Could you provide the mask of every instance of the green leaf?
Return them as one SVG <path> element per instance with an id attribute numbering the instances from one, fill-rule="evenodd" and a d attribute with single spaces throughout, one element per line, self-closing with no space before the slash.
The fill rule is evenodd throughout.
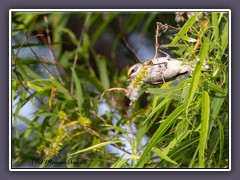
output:
<path id="1" fill-rule="evenodd" d="M 199 151 L 199 146 L 198 146 L 195 151 L 190 163 L 188 164 L 190 165 L 187 167 L 192 168 L 194 167 L 194 163 L 196 158 Z"/>
<path id="2" fill-rule="evenodd" d="M 18 119 L 20 119 L 20 120 L 28 125 L 30 125 L 33 121 L 29 119 L 26 117 L 19 115 L 18 114 Z"/>
<path id="3" fill-rule="evenodd" d="M 217 122 L 219 129 L 220 139 L 219 143 L 220 141 L 220 150 L 218 163 L 218 167 L 220 167 L 221 163 L 220 165 L 222 159 L 224 146 L 224 132 L 223 127 L 220 121 L 219 120 L 218 118 Z"/>
<path id="4" fill-rule="evenodd" d="M 141 31 L 141 33 L 145 33 L 149 27 L 150 25 L 156 17 L 157 16 L 157 12 L 153 12 L 149 14 L 147 18 Z"/>
<path id="5" fill-rule="evenodd" d="M 218 12 L 212 12 L 212 19 L 213 33 L 215 39 L 214 39 L 217 43 L 218 41 L 219 35 L 219 31 L 218 16 Z"/>
<path id="6" fill-rule="evenodd" d="M 72 68 L 71 68 L 73 75 L 74 80 L 76 88 L 76 94 L 78 106 L 79 112 L 83 111 L 82 110 L 82 106 L 84 101 L 82 90 L 82 89 L 79 79 L 76 74 L 75 70 Z"/>
<path id="7" fill-rule="evenodd" d="M 12 99 L 12 105 L 14 101 L 15 90 L 16 92 L 18 84 L 16 80 L 13 80 L 12 83 L 12 90 L 11 94 L 12 98 L 11 101 Z"/>
<path id="8" fill-rule="evenodd" d="M 47 47 L 47 45 L 59 45 L 63 43 L 59 42 L 56 42 L 58 43 L 45 44 L 47 43 L 35 43 L 21 44 L 17 44 L 12 46 L 12 49 L 22 48 L 27 47 L 39 47 L 43 46 Z"/>
<path id="9" fill-rule="evenodd" d="M 80 150 L 70 154 L 70 155 L 74 155 L 79 154 L 84 152 L 89 151 L 94 149 L 103 147 L 107 145 L 119 143 L 124 141 L 107 141 L 109 142 L 104 142 L 90 147 Z"/>
<path id="10" fill-rule="evenodd" d="M 192 138 L 186 141 L 185 141 L 179 145 L 173 150 L 169 152 L 169 157 L 171 157 L 171 158 L 176 160 L 176 157 L 178 157 L 182 154 L 184 154 L 184 152 L 192 147 L 195 147 L 195 145 L 199 140 L 198 136 L 197 138 Z"/>
<path id="11" fill-rule="evenodd" d="M 201 69 L 203 65 L 204 59 L 207 57 L 209 44 L 210 43 L 208 38 L 205 38 L 205 42 L 202 45 L 200 51 L 200 60 L 196 65 L 193 76 L 192 81 L 190 87 L 190 91 L 188 100 L 186 106 L 186 114 L 188 114 L 188 108 L 191 103 L 192 103 L 193 97 L 198 86 L 200 77 L 201 75 Z"/>
<path id="12" fill-rule="evenodd" d="M 99 103 L 98 105 L 99 99 L 100 98 L 96 97 L 93 99 L 93 106 L 94 110 L 98 115 L 98 109 Z"/>
<path id="13" fill-rule="evenodd" d="M 218 92 L 217 92 L 213 98 L 212 102 L 211 103 L 211 107 L 210 105 L 211 111 L 210 118 L 209 133 L 210 133 L 213 124 L 215 119 L 219 113 L 224 102 L 226 97 L 225 92 L 225 91 L 220 92 L 222 93 Z"/>
<path id="14" fill-rule="evenodd" d="M 72 96 L 70 94 L 66 88 L 55 79 L 53 78 L 49 79 L 36 79 L 31 81 L 31 83 L 37 85 L 37 86 L 41 86 L 44 90 L 51 89 L 52 87 L 56 87 L 58 92 L 61 93 L 59 92 L 63 93 L 63 94 L 67 100 L 73 100 Z"/>
<path id="15" fill-rule="evenodd" d="M 223 32 L 222 30 L 221 41 L 221 46 L 222 44 L 221 49 L 221 53 L 222 51 L 221 57 L 223 55 L 228 45 L 228 31 L 229 27 L 228 22 L 227 22 L 224 27 Z"/>
<path id="16" fill-rule="evenodd" d="M 128 136 L 126 132 L 125 133 L 124 129 L 117 126 L 109 125 L 111 124 L 105 124 L 107 125 L 103 125 L 103 127 L 107 127 L 111 129 L 113 129 L 120 132 L 120 133 L 125 134 Z"/>
<path id="17" fill-rule="evenodd" d="M 178 137 L 182 134 L 186 133 L 186 131 L 187 131 L 189 126 L 189 122 L 185 119 L 181 120 L 176 126 L 175 131 L 175 136 Z"/>
<path id="18" fill-rule="evenodd" d="M 170 89 L 156 88 L 148 88 L 146 92 L 149 93 L 153 94 L 159 97 L 160 98 L 165 98 L 167 96 L 170 98 L 177 100 L 180 100 L 181 98 L 181 93 L 183 92 L 179 91 L 174 91 L 174 89 Z"/>
<path id="19" fill-rule="evenodd" d="M 209 146 L 207 156 L 206 167 L 208 163 L 209 165 L 209 163 L 213 158 L 214 153 L 216 153 L 218 148 L 218 146 L 217 146 L 219 142 L 219 131 L 218 129 L 214 129 L 212 133 L 211 134 L 211 139 L 209 139 Z"/>
<path id="20" fill-rule="evenodd" d="M 18 61 L 25 65 L 34 64 L 44 64 L 51 65 L 55 66 L 56 65 L 52 62 L 44 60 L 32 59 L 23 59 L 17 58 L 17 62 Z"/>
<path id="21" fill-rule="evenodd" d="M 209 122 L 210 110 L 210 99 L 208 93 L 205 91 L 204 90 L 202 97 L 202 102 L 201 125 L 200 135 L 199 150 L 199 166 L 202 168 L 206 167 L 205 166 L 204 162 L 205 160 L 205 148 L 207 143 L 208 131 Z"/>
<path id="22" fill-rule="evenodd" d="M 17 67 L 20 71 L 21 75 L 22 75 L 24 80 L 28 80 L 28 81 L 32 79 L 41 79 L 41 75 L 40 77 L 39 73 L 37 73 L 35 69 L 35 72 L 34 69 L 29 67 L 23 63 L 26 61 L 21 59 L 17 59 L 16 63 Z"/>
<path id="23" fill-rule="evenodd" d="M 31 126 L 24 132 L 23 138 L 25 139 L 30 135 L 34 128 Z"/>
<path id="24" fill-rule="evenodd" d="M 168 154 L 171 149 L 175 147 L 173 146 L 175 146 L 179 143 L 191 133 L 191 131 L 189 130 L 187 131 L 182 133 L 172 140 L 169 144 L 164 150 L 163 152 L 164 154 Z"/>
<path id="25" fill-rule="evenodd" d="M 59 29 L 59 31 L 63 31 L 62 32 L 67 34 L 70 38 L 72 43 L 76 45 L 77 47 L 78 41 L 78 40 L 74 33 L 72 32 L 73 31 L 68 28 L 64 27 L 64 28 Z"/>
<path id="26" fill-rule="evenodd" d="M 144 120 L 143 124 L 145 124 L 151 117 L 152 119 L 152 117 L 156 112 L 164 110 L 163 109 L 165 104 L 166 104 L 172 99 L 168 98 L 166 98 L 160 103 L 159 104 L 159 105 L 153 109 L 149 115 L 146 119 L 147 120 Z"/>
<path id="27" fill-rule="evenodd" d="M 96 88 L 99 92 L 103 92 L 105 90 L 102 85 L 100 81 L 94 76 L 88 75 L 90 76 L 85 76 L 84 79 L 81 79 L 82 84 L 88 84 L 92 86 L 94 86 L 94 88 Z M 81 70 L 81 73 L 89 73 L 85 70 Z"/>
<path id="28" fill-rule="evenodd" d="M 113 164 L 110 168 L 120 168 L 128 162 L 131 158 L 123 159 L 124 155 L 125 157 L 125 152 L 118 160 L 117 162 Z"/>
<path id="29" fill-rule="evenodd" d="M 166 46 L 174 46 L 181 38 L 182 37 L 186 34 L 191 27 L 192 27 L 196 20 L 196 16 L 195 15 L 191 17 L 184 25 L 172 41 L 169 45 Z"/>
<path id="30" fill-rule="evenodd" d="M 198 41 L 194 38 L 189 37 L 185 35 L 177 35 L 179 34 L 175 35 L 178 36 L 183 40 L 187 41 L 188 42 L 195 42 Z"/>
<path id="31" fill-rule="evenodd" d="M 25 67 L 21 62 L 17 61 L 16 60 L 16 65 L 20 72 L 20 73 L 24 80 L 30 80 L 30 78 L 27 73 L 24 67 Z"/>
<path id="32" fill-rule="evenodd" d="M 108 17 L 103 20 L 102 21 L 100 26 L 96 29 L 95 28 L 95 33 L 93 35 L 91 40 L 92 46 L 94 45 L 100 35 L 105 31 L 107 27 L 111 22 L 117 15 L 117 13 L 110 13 L 106 15 Z"/>
<path id="33" fill-rule="evenodd" d="M 27 83 L 28 87 L 32 88 L 33 89 L 38 92 L 43 90 L 43 88 L 42 87 L 32 83 L 28 81 Z"/>
<path id="34" fill-rule="evenodd" d="M 95 158 L 94 158 L 89 167 L 90 168 L 102 168 L 102 166 L 101 163 L 102 165 L 101 159 Z"/>
<path id="35" fill-rule="evenodd" d="M 189 83 L 187 84 L 183 87 L 181 98 L 181 102 L 184 103 L 186 102 L 189 96 L 190 83 L 189 85 Z"/>
<path id="36" fill-rule="evenodd" d="M 214 84 L 210 81 L 206 81 L 205 84 L 207 87 L 213 91 L 218 92 L 216 93 L 221 93 L 222 95 L 227 96 L 228 92 L 223 89 L 223 88 L 216 84 Z"/>
<path id="37" fill-rule="evenodd" d="M 13 111 L 14 121 L 14 127 L 16 125 L 18 116 L 19 116 L 19 112 L 21 109 L 26 103 L 25 99 L 26 99 L 28 92 L 26 91 L 22 91 L 21 94 L 19 102 L 18 101 L 17 106 L 14 112 Z"/>
<path id="38" fill-rule="evenodd" d="M 153 151 L 155 153 L 161 158 L 171 163 L 176 164 L 178 163 L 174 161 L 166 155 L 167 154 L 158 149 L 154 147 L 150 150 Z"/>
<path id="39" fill-rule="evenodd" d="M 135 14 L 136 13 L 132 14 L 129 14 L 129 15 L 122 25 L 122 32 L 123 30 L 124 34 L 127 34 L 135 30 L 136 30 L 137 26 L 139 26 L 139 25 L 143 19 L 144 17 L 144 13 L 139 13 Z"/>
<path id="40" fill-rule="evenodd" d="M 59 13 L 54 13 L 49 15 L 49 20 L 50 22 L 51 18 L 55 25 L 56 23 L 57 25 L 58 26 L 54 26 L 52 30 L 53 31 L 52 34 L 53 38 L 52 38 L 53 40 L 51 41 L 56 42 L 61 42 L 62 40 L 62 36 L 63 34 L 61 30 L 62 29 L 65 27 L 68 22 L 69 18 L 70 18 L 71 14 L 65 13 L 61 13 L 57 12 Z M 62 56 L 59 54 L 62 54 L 62 46 L 56 46 L 57 49 L 56 54 L 57 52 L 57 57 Z"/>
<path id="41" fill-rule="evenodd" d="M 176 120 L 181 114 L 183 112 L 185 104 L 181 104 L 183 105 L 178 106 L 164 121 L 159 127 L 150 140 L 145 148 L 143 153 L 140 157 L 140 158 L 135 167 L 140 168 L 142 168 L 146 162 L 143 160 L 148 158 L 147 157 L 147 156 L 149 152 L 150 152 L 152 148 L 158 141 L 169 128 Z"/>
<path id="42" fill-rule="evenodd" d="M 108 89 L 110 86 L 109 77 L 107 67 L 107 63 L 105 62 L 107 62 L 106 58 L 102 57 L 100 58 L 99 58 L 96 60 L 98 68 L 98 69 L 100 76 L 100 80 L 104 88 L 104 89 Z"/>

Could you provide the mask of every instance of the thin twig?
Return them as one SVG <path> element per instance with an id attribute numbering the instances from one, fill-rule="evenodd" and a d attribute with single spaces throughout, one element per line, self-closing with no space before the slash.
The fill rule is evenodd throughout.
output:
<path id="1" fill-rule="evenodd" d="M 46 29 L 47 39 L 51 55 L 51 58 L 52 60 L 56 65 L 54 68 L 56 74 L 61 84 L 64 85 L 64 83 L 57 68 L 58 64 L 56 60 L 56 58 L 54 54 L 53 49 L 51 45 L 51 39 L 49 31 L 48 20 L 47 16 L 44 16 L 44 20 L 46 25 Z"/>
<path id="2" fill-rule="evenodd" d="M 21 49 L 24 45 L 29 43 L 30 40 L 37 37 L 44 36 L 43 34 L 38 34 L 33 36 L 32 36 L 21 44 L 16 53 L 15 56 L 14 60 L 13 61 L 15 65 L 16 63 L 17 57 Z"/>
<path id="3" fill-rule="evenodd" d="M 155 54 L 153 58 L 154 59 L 158 58 L 158 50 L 159 46 L 158 42 L 159 30 L 159 25 L 157 21 L 156 25 L 157 25 L 156 29 L 155 40 Z"/>
<path id="4" fill-rule="evenodd" d="M 128 91 L 128 90 L 124 88 L 112 88 L 105 90 L 102 94 L 100 98 L 99 103 L 103 100 L 102 99 L 106 92 L 117 91 L 124 91 L 127 95 Z"/>
<path id="5" fill-rule="evenodd" d="M 16 64 L 17 58 L 21 48 L 26 44 L 28 44 L 31 39 L 41 36 L 43 36 L 43 34 L 38 34 L 36 35 L 29 38 L 28 39 L 28 35 L 26 41 L 23 42 L 18 49 L 16 55 L 15 53 L 15 57 L 13 61 L 14 62 L 14 66 L 16 66 Z M 31 95 L 32 95 L 32 94 L 27 87 L 26 88 L 22 81 L 21 79 L 20 81 L 20 75 L 17 74 L 19 74 L 16 70 L 16 76 L 19 82 L 26 91 Z M 43 100 L 38 98 L 38 97 L 35 99 L 39 100 L 40 103 L 43 103 Z"/>
<path id="6" fill-rule="evenodd" d="M 33 47 L 29 46 L 30 51 L 32 52 L 37 60 L 40 60 L 40 58 L 35 52 L 32 48 Z M 46 66 L 42 63 L 40 63 L 46 71 L 54 77 L 54 76 Z M 28 40 L 27 43 L 29 44 L 30 41 L 28 37 L 28 33 L 26 33 L 26 39 Z M 41 101 L 39 100 L 43 105 L 44 103 L 44 102 L 41 98 Z"/>
<path id="7" fill-rule="evenodd" d="M 159 37 L 161 33 L 159 33 L 160 28 L 161 30 L 162 28 L 163 32 L 165 32 L 169 29 L 176 30 L 174 31 L 178 31 L 182 28 L 178 28 L 167 24 L 163 24 L 159 22 L 155 23 L 157 24 L 157 27 L 158 31 L 155 32 L 159 34 L 156 34 L 156 37 Z M 157 52 L 157 47 L 158 49 L 158 51 L 165 55 L 166 55 L 166 56 L 168 59 L 172 57 L 167 53 L 160 49 L 162 47 L 157 43 L 155 44 L 158 44 L 158 47 L 157 46 L 156 49 Z"/>
<path id="8" fill-rule="evenodd" d="M 164 33 L 165 32 L 169 29 L 176 30 L 174 31 L 178 31 L 182 28 L 179 28 L 169 25 L 165 23 L 165 24 L 160 23 L 162 22 L 157 22 L 157 26 L 158 24 L 162 30 L 163 28 Z"/>
<path id="9" fill-rule="evenodd" d="M 158 58 L 158 51 L 167 56 L 165 57 L 169 59 L 172 57 L 169 55 L 169 54 L 160 49 L 160 46 L 158 42 L 158 39 L 160 35 L 160 28 L 164 27 L 168 27 L 168 26 L 167 24 L 163 25 L 162 23 L 158 22 L 155 24 L 157 25 L 155 37 L 155 55 L 153 59 L 153 60 L 157 58 Z"/>
<path id="10" fill-rule="evenodd" d="M 121 147 L 118 147 L 118 146 L 114 144 L 111 144 L 109 145 L 119 149 L 120 150 L 124 152 L 129 155 L 131 155 L 133 154 L 129 152 Z"/>
<path id="11" fill-rule="evenodd" d="M 158 51 L 167 56 L 165 57 L 168 59 L 169 59 L 172 57 L 167 53 L 164 51 L 160 49 L 158 49 Z"/>
<path id="12" fill-rule="evenodd" d="M 33 47 L 29 46 L 30 51 L 32 52 L 37 60 L 41 60 L 41 59 L 35 52 L 32 48 Z M 45 68 L 47 72 L 53 76 L 54 76 L 49 70 L 43 63 L 39 63 L 44 67 L 44 70 Z M 27 40 L 28 44 L 30 41 L 28 37 L 28 35 L 26 32 L 26 37 L 28 41 Z"/>
<path id="13" fill-rule="evenodd" d="M 91 110 L 90 113 L 91 113 L 97 117 L 102 121 L 107 124 L 107 121 L 102 117 L 95 112 L 96 111 Z"/>
<path id="14" fill-rule="evenodd" d="M 53 73 L 49 70 L 48 69 L 43 63 L 40 63 L 47 72 L 54 77 Z M 36 59 L 40 60 L 39 56 L 35 53 L 31 46 L 29 46 L 29 47 L 31 51 L 34 55 L 36 58 Z M 77 98 L 73 95 L 71 94 L 67 88 L 64 87 L 66 86 L 62 86 L 62 88 L 64 88 L 69 94 L 72 98 L 76 100 Z M 26 37 L 28 41 L 27 41 L 29 44 L 30 39 L 29 39 L 27 34 L 26 33 Z M 54 61 L 53 63 L 55 63 Z"/>
<path id="15" fill-rule="evenodd" d="M 80 35 L 79 38 L 76 50 L 76 53 L 74 59 L 73 65 L 73 69 L 75 69 L 77 63 L 78 57 L 78 53 L 82 40 L 84 32 L 85 32 L 86 24 L 90 17 L 90 14 L 87 14 L 87 16 L 84 22 L 82 30 Z M 73 94 L 74 88 L 74 81 L 73 74 L 72 72 L 71 82 L 71 86 L 70 90 L 71 94 Z"/>
<path id="16" fill-rule="evenodd" d="M 118 24 L 121 37 L 126 47 L 134 56 L 139 63 L 142 63 L 140 59 L 138 57 L 135 52 L 131 47 L 128 42 L 123 32 L 122 33 L 121 24 L 121 19 L 119 16 L 118 20 Z"/>

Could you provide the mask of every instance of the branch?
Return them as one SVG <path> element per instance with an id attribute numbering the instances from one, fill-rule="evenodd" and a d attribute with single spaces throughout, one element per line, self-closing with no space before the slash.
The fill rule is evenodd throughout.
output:
<path id="1" fill-rule="evenodd" d="M 111 88 L 106 90 L 102 93 L 102 94 L 100 98 L 99 103 L 103 100 L 102 99 L 106 92 L 117 91 L 124 91 L 126 95 L 128 92 L 128 90 L 124 88 Z"/>
<path id="2" fill-rule="evenodd" d="M 77 46 L 76 53 L 74 59 L 73 65 L 73 69 L 75 69 L 77 63 L 78 57 L 78 53 L 82 40 L 83 35 L 85 31 L 87 21 L 89 20 L 90 16 L 90 14 L 87 14 L 87 16 L 84 22 L 82 31 L 81 32 Z M 71 82 L 71 86 L 70 90 L 71 94 L 73 94 L 74 88 L 74 80 L 73 75 L 72 73 Z"/>
<path id="3" fill-rule="evenodd" d="M 57 64 L 56 58 L 54 54 L 53 49 L 51 45 L 51 40 L 49 31 L 48 22 L 47 16 L 44 16 L 44 20 L 46 24 L 47 42 L 48 40 L 49 48 L 51 53 L 52 61 L 57 65 L 53 67 L 55 68 L 54 69 L 57 76 L 61 84 L 64 85 L 64 82 L 63 82 L 59 72 L 57 68 L 58 62 Z"/>
<path id="4" fill-rule="evenodd" d="M 129 50 L 139 63 L 143 63 L 141 61 L 137 56 L 135 52 L 131 47 L 128 42 L 123 32 L 122 33 L 121 24 L 121 20 L 119 16 L 118 20 L 118 24 L 121 37 L 127 49 Z"/>
<path id="5" fill-rule="evenodd" d="M 169 28 L 169 25 L 165 24 L 164 26 L 162 23 L 158 22 L 156 22 L 157 28 L 156 27 L 155 42 L 155 55 L 152 60 L 156 59 L 157 57 L 158 59 L 158 51 L 162 53 L 163 54 L 165 54 L 167 58 L 170 58 L 170 55 L 169 54 L 165 52 L 160 49 L 159 50 L 160 46 L 158 42 L 158 37 L 161 35 L 160 30 L 161 29 L 164 27 L 165 28 L 164 31 L 168 30 L 166 28 L 166 27 Z"/>

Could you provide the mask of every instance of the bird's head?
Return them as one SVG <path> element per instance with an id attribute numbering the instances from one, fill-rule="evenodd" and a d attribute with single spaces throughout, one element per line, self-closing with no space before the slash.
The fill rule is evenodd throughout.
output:
<path id="1" fill-rule="evenodd" d="M 130 67 L 127 73 L 127 79 L 131 78 L 131 79 L 136 77 L 136 76 L 140 70 L 143 65 L 140 63 L 138 63 Z"/>

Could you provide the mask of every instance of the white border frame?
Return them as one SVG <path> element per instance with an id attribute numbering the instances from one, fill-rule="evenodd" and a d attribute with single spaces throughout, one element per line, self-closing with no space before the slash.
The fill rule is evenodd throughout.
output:
<path id="1" fill-rule="evenodd" d="M 186 11 L 190 12 L 192 11 L 221 12 L 225 11 L 229 13 L 229 37 L 228 35 L 229 41 L 229 91 L 228 89 L 229 101 L 230 103 L 231 101 L 231 10 L 229 9 L 10 9 L 9 12 L 9 171 L 231 171 L 231 107 L 229 102 L 229 167 L 228 169 L 197 169 L 198 168 L 190 169 L 89 169 L 67 169 L 48 168 L 50 169 L 32 168 L 20 169 L 12 168 L 11 149 L 12 149 L 11 144 L 12 135 L 11 134 L 11 129 L 12 121 L 11 123 L 12 115 L 12 105 L 11 101 L 12 91 L 12 85 L 11 79 L 12 81 L 11 72 L 11 65 L 12 67 L 11 60 L 11 44 L 12 40 L 11 35 L 12 12 L 20 12 L 18 11 L 25 12 L 161 12 L 169 12 L 182 11 L 186 12 Z"/>

